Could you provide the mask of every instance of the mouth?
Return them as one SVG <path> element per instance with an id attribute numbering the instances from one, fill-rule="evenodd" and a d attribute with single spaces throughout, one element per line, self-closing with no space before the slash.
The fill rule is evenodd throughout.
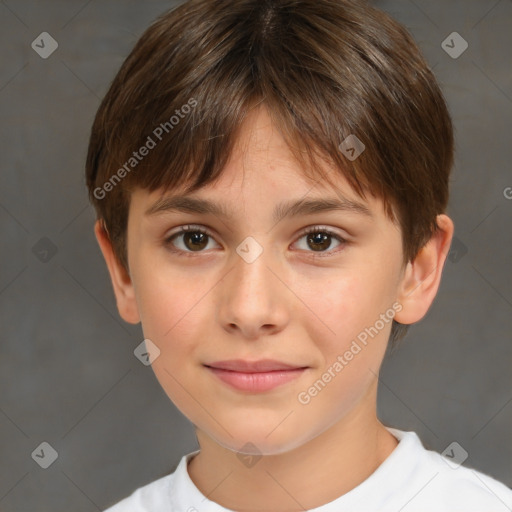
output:
<path id="1" fill-rule="evenodd" d="M 292 381 L 301 376 L 309 367 L 296 365 L 273 360 L 267 360 L 252 361 L 238 360 L 220 361 L 204 365 L 209 371 L 224 383 L 231 387 L 241 391 L 256 392 L 261 392 L 268 391 Z"/>

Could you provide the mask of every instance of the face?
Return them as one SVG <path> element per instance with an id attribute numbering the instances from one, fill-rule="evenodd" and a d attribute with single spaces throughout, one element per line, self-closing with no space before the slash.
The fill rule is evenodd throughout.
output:
<path id="1" fill-rule="evenodd" d="M 400 229 L 385 216 L 380 199 L 369 197 L 363 202 L 339 175 L 335 189 L 303 178 L 298 166 L 264 109 L 254 110 L 243 126 L 237 145 L 219 181 L 188 196 L 216 204 L 226 214 L 185 210 L 165 199 L 177 197 L 180 191 L 169 193 L 136 190 L 132 195 L 128 226 L 128 259 L 136 320 L 141 319 L 144 333 L 161 351 L 151 366 L 167 395 L 191 422 L 222 446 L 237 451 L 250 440 L 262 454 L 278 454 L 304 444 L 343 419 L 368 398 L 382 362 L 397 305 L 404 278 Z M 338 209 L 293 209 L 284 214 L 291 203 L 330 199 L 342 204 Z M 249 362 L 274 361 L 274 366 L 243 368 L 233 360 Z"/>

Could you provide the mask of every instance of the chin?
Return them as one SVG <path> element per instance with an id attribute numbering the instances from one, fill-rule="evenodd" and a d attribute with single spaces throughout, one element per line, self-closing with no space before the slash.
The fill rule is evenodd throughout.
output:
<path id="1" fill-rule="evenodd" d="M 231 436 L 223 430 L 219 431 L 217 428 L 214 433 L 208 429 L 201 429 L 218 444 L 227 449 L 234 452 L 250 455 L 277 455 L 294 450 L 315 437 L 315 434 L 304 431 L 299 432 L 297 427 L 290 424 L 285 429 L 284 425 L 276 427 L 280 422 L 271 422 L 258 425 L 253 424 L 241 423 L 237 425 L 232 424 L 228 429 Z"/>

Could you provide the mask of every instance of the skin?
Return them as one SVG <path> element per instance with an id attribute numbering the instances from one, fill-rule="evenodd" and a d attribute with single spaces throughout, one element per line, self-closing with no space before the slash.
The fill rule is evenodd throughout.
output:
<path id="1" fill-rule="evenodd" d="M 95 232 L 109 269 L 120 315 L 128 323 L 142 323 L 145 338 L 151 339 L 162 352 L 151 365 L 166 394 L 195 426 L 201 452 L 189 462 L 188 473 L 203 495 L 229 509 L 261 511 L 310 509 L 325 504 L 348 492 L 370 476 L 395 448 L 398 441 L 385 429 L 376 414 L 378 376 L 392 325 L 389 321 L 308 404 L 299 403 L 298 394 L 307 390 L 349 347 L 358 334 L 374 324 L 396 302 L 402 307 L 394 318 L 405 325 L 417 322 L 426 314 L 436 294 L 453 233 L 453 222 L 444 214 L 438 216 L 439 231 L 419 252 L 414 262 L 403 263 L 400 229 L 385 216 L 381 200 L 370 196 L 363 202 L 339 175 L 334 189 L 305 178 L 263 106 L 248 115 L 221 179 L 192 195 L 220 202 L 233 213 L 230 218 L 170 211 L 145 216 L 145 211 L 161 197 L 180 192 L 134 190 L 131 200 L 127 238 L 129 273 L 119 265 L 107 235 L 98 221 Z M 270 391 L 255 393 L 234 390 L 205 368 L 203 363 L 236 358 L 252 360 L 268 358 L 308 367 L 297 379 Z M 284 200 L 305 198 L 342 196 L 363 203 L 371 210 L 372 218 L 351 211 L 329 211 L 285 219 L 276 224 L 271 217 L 274 206 Z M 187 236 L 179 236 L 166 244 L 164 240 L 188 223 L 208 228 L 212 233 L 198 250 Z M 301 232 L 309 226 L 328 228 L 347 241 L 342 243 L 332 236 L 319 249 Z M 264 250 L 252 264 L 244 261 L 235 250 L 250 235 Z M 257 448 L 244 448 L 244 452 L 264 455 L 250 468 L 236 455 L 248 441 Z M 170 248 L 177 250 L 192 257 L 180 256 Z"/>

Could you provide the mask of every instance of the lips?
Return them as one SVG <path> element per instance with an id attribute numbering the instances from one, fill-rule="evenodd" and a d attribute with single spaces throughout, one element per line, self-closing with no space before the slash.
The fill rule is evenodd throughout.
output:
<path id="1" fill-rule="evenodd" d="M 275 360 L 268 359 L 264 359 L 256 361 L 249 361 L 237 359 L 238 360 L 233 360 L 219 361 L 207 364 L 205 366 L 218 369 L 246 373 L 259 373 L 277 371 L 283 371 L 307 368 L 304 366 L 289 364 Z"/>
<path id="2" fill-rule="evenodd" d="M 204 365 L 212 374 L 222 382 L 237 390 L 252 393 L 259 393 L 272 390 L 296 379 L 302 375 L 308 367 L 290 364 L 275 360 L 265 359 L 256 361 L 235 360 L 219 361 Z"/>

